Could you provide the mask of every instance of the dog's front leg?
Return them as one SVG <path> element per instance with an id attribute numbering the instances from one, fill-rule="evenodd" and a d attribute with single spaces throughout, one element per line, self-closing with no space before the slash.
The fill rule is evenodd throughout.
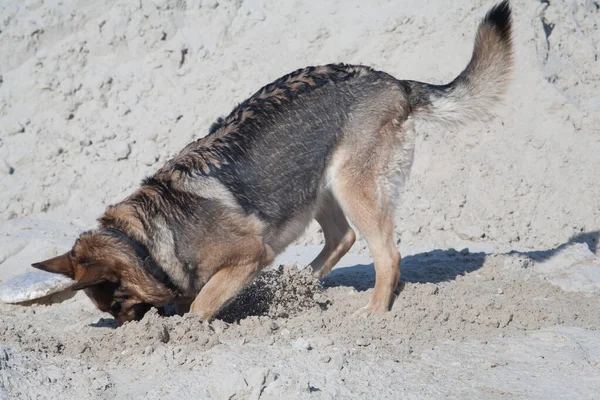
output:
<path id="1" fill-rule="evenodd" d="M 212 276 L 208 282 L 202 289 L 191 305 L 191 312 L 197 314 L 205 321 L 209 321 L 243 289 L 247 285 L 254 279 L 260 270 L 260 264 L 256 263 L 255 264 L 243 265 L 222 268 Z"/>

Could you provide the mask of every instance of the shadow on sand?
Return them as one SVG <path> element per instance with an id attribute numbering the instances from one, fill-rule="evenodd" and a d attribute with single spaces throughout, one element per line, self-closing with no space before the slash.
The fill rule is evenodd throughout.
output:
<path id="1" fill-rule="evenodd" d="M 428 252 L 402 257 L 402 282 L 415 283 L 438 283 L 453 280 L 457 277 L 477 270 L 483 266 L 487 254 L 482 252 L 478 253 L 459 252 L 454 249 L 444 250 L 437 249 Z M 360 292 L 374 287 L 375 281 L 375 273 L 373 263 L 363 264 L 333 270 L 323 281 L 325 287 L 345 286 L 353 287 Z M 537 262 L 546 261 L 558 254 L 570 245 L 576 243 L 585 243 L 593 253 L 597 253 L 600 235 L 600 231 L 592 231 L 575 235 L 566 242 L 553 249 L 541 251 L 532 251 L 526 252 L 512 251 L 506 254 L 512 255 L 517 254 L 524 255 Z"/>

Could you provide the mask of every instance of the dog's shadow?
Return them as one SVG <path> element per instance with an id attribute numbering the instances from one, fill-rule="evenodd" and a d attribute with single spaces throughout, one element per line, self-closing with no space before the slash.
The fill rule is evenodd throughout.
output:
<path id="1" fill-rule="evenodd" d="M 461 253 L 453 249 L 447 250 L 436 250 L 403 257 L 401 267 L 401 283 L 438 283 L 453 280 L 458 276 L 472 272 L 482 267 L 486 257 L 486 253 Z M 332 270 L 330 274 L 323 279 L 324 288 L 341 286 L 352 287 L 359 291 L 364 291 L 374 287 L 376 275 L 373 262 L 369 264 L 361 264 Z"/>
<path id="2" fill-rule="evenodd" d="M 403 257 L 401 267 L 402 272 L 400 288 L 402 288 L 402 283 L 437 283 L 454 280 L 458 277 L 475 271 L 482 267 L 488 254 L 482 252 L 470 253 L 466 251 L 460 252 L 453 249 L 443 250 L 437 249 L 431 251 Z M 352 287 L 359 291 L 364 291 L 374 287 L 375 281 L 375 272 L 373 263 L 335 269 L 323 280 L 324 287 L 332 287 L 341 286 Z M 600 231 L 582 232 L 572 237 L 566 242 L 552 249 L 541 251 L 533 251 L 525 252 L 513 251 L 506 253 L 524 255 L 538 262 L 545 261 L 554 257 L 570 245 L 576 243 L 585 243 L 593 253 L 597 254 L 600 237 Z"/>
<path id="3" fill-rule="evenodd" d="M 117 327 L 117 323 L 115 319 L 113 318 L 100 318 L 97 322 L 89 324 L 90 327 L 99 328 L 113 328 L 113 329 Z"/>

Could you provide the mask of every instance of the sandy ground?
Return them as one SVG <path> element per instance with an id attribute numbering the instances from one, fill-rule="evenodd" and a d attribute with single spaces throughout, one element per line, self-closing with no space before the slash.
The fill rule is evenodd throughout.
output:
<path id="1" fill-rule="evenodd" d="M 513 1 L 517 68 L 507 99 L 493 121 L 457 131 L 421 133 L 412 174 L 399 204 L 396 235 L 404 257 L 401 291 L 390 314 L 365 319 L 353 313 L 367 303 L 373 284 L 373 267 L 362 239 L 324 282 L 315 282 L 300 271 L 323 240 L 315 225 L 275 263 L 296 266 L 269 272 L 208 327 L 192 317 L 161 317 L 152 313 L 143 320 L 115 330 L 112 319 L 96 310 L 81 293 L 57 305 L 25 307 L 0 304 L 0 398 L 157 398 L 275 399 L 288 398 L 412 398 L 593 399 L 600 393 L 600 260 L 597 256 L 600 223 L 598 173 L 600 169 L 600 5 L 592 0 Z M 120 199 L 189 141 L 205 134 L 210 123 L 267 82 L 301 66 L 340 61 L 369 64 L 399 77 L 438 83 L 449 81 L 469 60 L 476 24 L 492 3 L 481 1 L 319 1 L 60 1 L 6 1 L 0 4 L 0 283 L 28 270 L 29 264 L 67 249 L 80 231 L 91 227 L 105 206 Z"/>

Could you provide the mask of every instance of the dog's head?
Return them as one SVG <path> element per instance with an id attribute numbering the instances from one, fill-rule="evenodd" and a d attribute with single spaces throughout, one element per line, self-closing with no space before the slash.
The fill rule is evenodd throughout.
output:
<path id="1" fill-rule="evenodd" d="M 86 294 L 101 311 L 110 313 L 120 325 L 127 321 L 140 320 L 152 306 L 161 307 L 170 300 L 171 292 L 153 279 L 138 266 L 139 260 L 135 252 L 131 247 L 109 234 L 100 231 L 84 232 L 75 243 L 71 251 L 61 255 L 32 265 L 33 267 L 50 272 L 57 273 L 67 276 L 77 281 L 71 290 L 84 290 Z"/>

